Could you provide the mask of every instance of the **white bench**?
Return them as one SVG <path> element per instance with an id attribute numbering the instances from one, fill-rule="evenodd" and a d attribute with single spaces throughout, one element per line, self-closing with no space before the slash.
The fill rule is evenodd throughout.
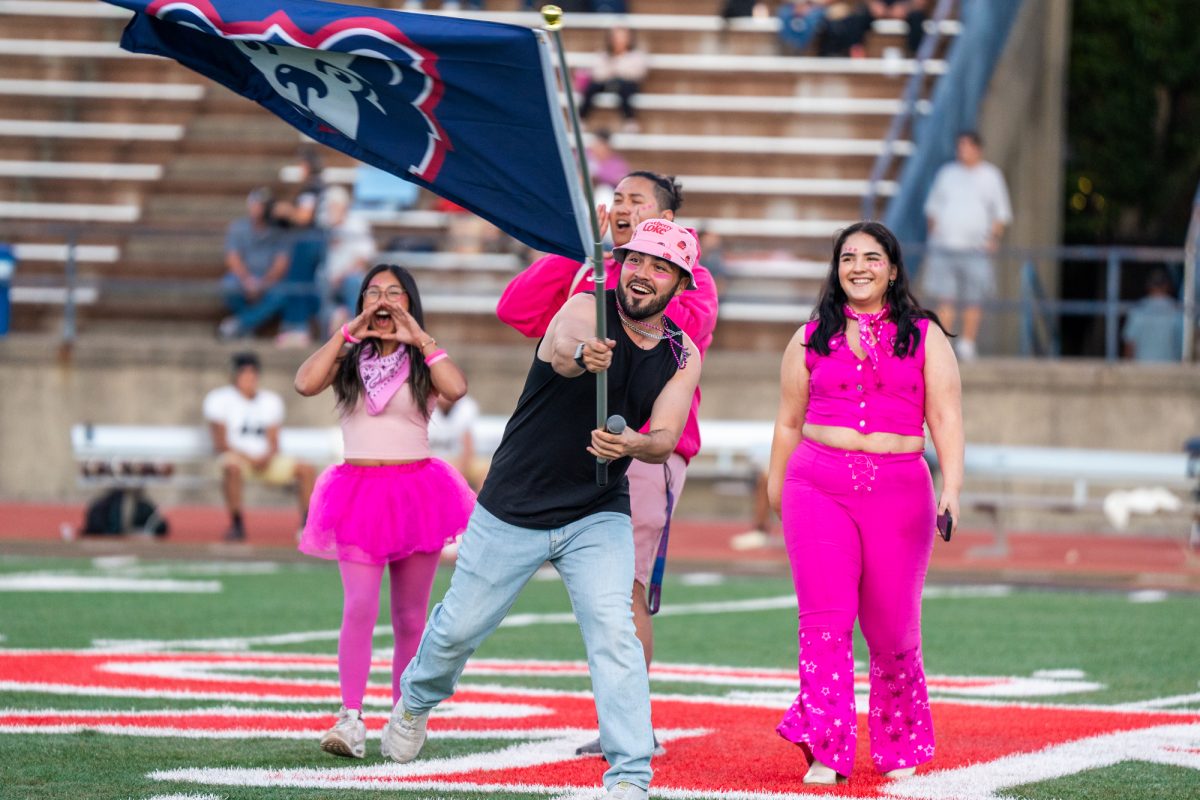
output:
<path id="1" fill-rule="evenodd" d="M 77 122 L 49 120 L 26 120 L 0 119 L 0 136 L 35 139 L 48 137 L 59 138 L 96 139 L 122 141 L 177 141 L 183 139 L 184 127 L 178 124 Z"/>
<path id="2" fill-rule="evenodd" d="M 908 58 L 860 58 L 719 54 L 649 54 L 647 61 L 650 71 L 676 71 L 690 74 L 705 73 L 720 75 L 736 74 L 829 75 L 844 75 L 908 76 L 918 72 L 918 61 Z M 600 62 L 600 53 L 567 52 L 567 62 L 570 69 L 592 68 Z M 941 75 L 946 72 L 947 63 L 939 58 L 925 61 L 924 74 Z"/>
<path id="3" fill-rule="evenodd" d="M 994 495 L 963 494 L 963 504 L 995 515 L 1002 506 L 1036 507 L 1061 511 L 1077 511 L 1089 506 L 1088 487 L 1092 484 L 1126 488 L 1160 486 L 1180 490 L 1195 489 L 1197 477 L 1189 474 L 1187 454 L 1153 453 L 1091 449 L 971 444 L 966 446 L 964 467 L 967 478 L 1009 481 L 1038 481 L 1072 486 L 1072 495 L 1059 498 L 1002 492 Z M 136 486 L 176 482 L 195 484 L 215 481 L 215 474 L 182 474 L 173 467 L 211 461 L 213 454 L 209 429 L 201 426 L 115 425 L 75 424 L 71 430 L 72 452 L 81 470 L 80 484 Z M 773 435 L 773 422 L 762 420 L 700 420 L 702 448 L 688 472 L 693 478 L 752 482 L 765 469 Z M 279 439 L 281 452 L 318 464 L 330 464 L 341 459 L 341 436 L 338 428 L 284 428 Z M 477 419 L 473 429 L 476 451 L 489 457 L 499 445 L 507 418 L 488 414 Z M 986 552 L 1003 553 L 1007 546 L 1004 529 L 994 516 L 996 544 Z M 936 456 L 930 444 L 925 457 L 936 466 Z"/>
<path id="4" fill-rule="evenodd" d="M 67 260 L 69 248 L 67 244 L 53 243 L 18 243 L 13 247 L 17 262 L 63 262 Z M 75 250 L 75 260 L 80 263 L 116 263 L 120 253 L 120 247 L 111 245 L 76 245 Z"/>
<path id="5" fill-rule="evenodd" d="M 675 176 L 687 195 L 701 194 L 772 196 L 839 197 L 864 197 L 870 183 L 865 180 L 841 179 L 769 178 L 748 176 L 679 174 Z M 356 167 L 326 167 L 321 176 L 325 183 L 352 186 L 356 176 Z M 290 165 L 280 169 L 280 181 L 287 183 L 298 183 L 301 177 L 301 167 Z M 876 183 L 876 193 L 881 196 L 892 196 L 898 187 L 895 181 L 886 180 Z M 0 175 L 3 175 L 3 162 L 0 162 Z M 830 140 L 815 140 L 823 144 Z M 736 137 L 713 137 L 727 139 Z"/>
<path id="6" fill-rule="evenodd" d="M 54 161 L 0 160 L 0 177 L 76 180 L 118 181 L 155 181 L 161 179 L 163 172 L 163 166 L 156 164 Z"/>
<path id="7" fill-rule="evenodd" d="M 71 203 L 19 202 L 0 202 L 0 219 L 47 220 L 81 222 L 136 222 L 140 216 L 140 206 L 133 204 L 93 204 Z"/>
<path id="8" fill-rule="evenodd" d="M 206 87 L 200 84 L 153 83 L 127 82 L 79 81 L 45 79 L 0 79 L 0 95 L 17 96 L 27 96 L 41 98 L 98 99 L 108 100 L 125 99 L 144 101 L 197 101 L 204 97 Z"/>

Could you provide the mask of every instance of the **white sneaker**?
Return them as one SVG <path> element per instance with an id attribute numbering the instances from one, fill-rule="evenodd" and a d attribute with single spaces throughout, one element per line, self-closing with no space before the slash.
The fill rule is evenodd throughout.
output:
<path id="1" fill-rule="evenodd" d="M 898 768 L 883 773 L 885 778 L 894 779 L 898 779 L 910 777 L 915 774 L 915 767 L 907 767 L 905 768 Z"/>
<path id="2" fill-rule="evenodd" d="M 847 778 L 834 770 L 818 761 L 814 760 L 802 780 L 803 784 L 818 785 L 835 785 L 847 782 Z"/>
<path id="3" fill-rule="evenodd" d="M 366 729 L 360 710 L 343 708 L 339 710 L 336 724 L 323 736 L 320 742 L 321 749 L 331 754 L 344 757 L 365 758 Z"/>
<path id="4" fill-rule="evenodd" d="M 605 794 L 603 800 L 648 800 L 648 790 L 626 781 L 620 781 L 607 789 Z"/>
<path id="5" fill-rule="evenodd" d="M 388 723 L 383 732 L 381 746 L 382 755 L 401 763 L 408 763 L 417 757 L 426 739 L 426 729 L 428 713 L 414 714 L 404 709 L 401 703 L 397 705 L 393 710 Z"/>

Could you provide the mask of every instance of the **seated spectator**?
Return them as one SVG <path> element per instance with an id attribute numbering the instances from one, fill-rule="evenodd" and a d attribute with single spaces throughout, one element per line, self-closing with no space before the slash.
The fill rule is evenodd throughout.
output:
<path id="1" fill-rule="evenodd" d="M 604 127 L 595 131 L 590 145 L 587 149 L 587 159 L 593 182 L 596 186 L 606 186 L 612 189 L 631 171 L 628 161 L 611 146 L 611 132 Z"/>
<path id="2" fill-rule="evenodd" d="M 611 132 L 607 129 L 601 128 L 595 131 L 591 144 L 587 148 L 587 159 L 594 190 L 594 199 L 597 205 L 611 206 L 615 188 L 622 178 L 632 170 L 626 159 L 611 146 Z"/>
<path id="3" fill-rule="evenodd" d="M 583 91 L 583 98 L 579 113 L 582 120 L 586 121 L 593 108 L 596 95 L 604 91 L 615 92 L 620 100 L 620 107 L 624 122 L 623 131 L 636 132 L 639 128 L 632 99 L 639 89 L 648 72 L 648 54 L 638 47 L 632 31 L 626 27 L 616 26 L 608 30 L 605 50 L 588 76 Z"/>
<path id="4" fill-rule="evenodd" d="M 825 14 L 817 42 L 818 55 L 825 57 L 865 57 L 864 41 L 874 19 L 868 2 L 826 2 L 825 7 Z"/>
<path id="5" fill-rule="evenodd" d="M 307 147 L 299 152 L 300 188 L 292 200 L 276 203 L 272 210 L 272 220 L 286 231 L 291 244 L 290 264 L 287 280 L 289 299 L 276 343 L 282 346 L 307 347 L 311 342 L 309 326 L 317 314 L 319 305 L 316 277 L 325 256 L 325 233 L 319 213 L 326 188 L 323 180 L 321 160 L 316 151 Z"/>
<path id="6" fill-rule="evenodd" d="M 783 53 L 796 54 L 804 52 L 818 35 L 824 30 L 827 7 L 827 2 L 805 0 L 796 2 L 783 2 L 776 11 L 780 22 L 779 38 Z"/>
<path id="7" fill-rule="evenodd" d="M 766 3 L 761 0 L 725 0 L 722 6 L 721 17 L 726 21 L 734 18 L 756 16 L 766 16 L 768 12 Z"/>
<path id="8" fill-rule="evenodd" d="M 927 10 L 928 0 L 870 0 L 869 9 L 873 19 L 889 19 L 904 20 L 907 25 L 905 44 L 907 53 L 910 57 L 915 56 L 922 40 L 924 32 L 924 24 L 927 18 Z"/>
<path id="9" fill-rule="evenodd" d="M 219 459 L 225 503 L 232 522 L 224 537 L 226 541 L 238 542 L 246 540 L 242 501 L 244 481 L 248 478 L 273 486 L 296 485 L 302 529 L 308 510 L 308 504 L 316 474 L 312 465 L 279 454 L 279 435 L 284 417 L 284 404 L 279 394 L 259 387 L 261 365 L 256 353 L 236 353 L 232 359 L 232 384 L 209 391 L 203 402 L 203 414 L 210 427 L 214 451 Z"/>
<path id="10" fill-rule="evenodd" d="M 481 486 L 487 471 L 487 461 L 476 456 L 472 430 L 479 415 L 479 407 L 475 400 L 468 395 L 453 403 L 440 396 L 430 417 L 428 431 L 431 454 L 454 466 L 474 490 Z"/>
<path id="11" fill-rule="evenodd" d="M 1165 269 L 1155 268 L 1148 275 L 1146 285 L 1147 293 L 1128 314 L 1122 335 L 1125 357 L 1140 362 L 1168 362 L 1179 363 L 1182 359 L 1184 321 L 1181 308 L 1175 297 L 1171 280 Z"/>
<path id="12" fill-rule="evenodd" d="M 318 276 L 318 284 L 320 288 L 322 329 L 331 334 L 352 316 L 356 307 L 362 279 L 377 251 L 370 223 L 362 214 L 351 209 L 351 192 L 340 186 L 334 186 L 325 191 L 321 214 L 326 234 L 326 249 L 324 262 Z"/>
<path id="13" fill-rule="evenodd" d="M 273 198 L 266 188 L 257 188 L 247 196 L 247 216 L 233 221 L 229 226 L 226 234 L 224 259 L 227 270 L 221 288 L 232 315 L 222 321 L 217 334 L 224 340 L 253 334 L 258 328 L 281 312 L 286 304 L 287 297 L 280 285 L 287 274 L 290 261 L 290 245 L 280 228 L 269 221 Z"/>
<path id="14" fill-rule="evenodd" d="M 729 284 L 729 270 L 725 262 L 723 241 L 721 235 L 710 228 L 702 227 L 695 232 L 700 247 L 698 257 L 703 257 L 703 262 L 713 279 L 718 297 L 722 297 Z"/>

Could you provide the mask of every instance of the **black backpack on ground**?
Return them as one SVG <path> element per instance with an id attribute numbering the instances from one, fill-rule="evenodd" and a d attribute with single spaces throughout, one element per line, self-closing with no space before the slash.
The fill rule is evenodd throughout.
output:
<path id="1" fill-rule="evenodd" d="M 164 536 L 168 533 L 168 523 L 159 513 L 157 508 L 140 489 L 114 488 L 92 501 L 86 509 L 83 533 L 91 535 L 117 535 L 134 532 Z"/>

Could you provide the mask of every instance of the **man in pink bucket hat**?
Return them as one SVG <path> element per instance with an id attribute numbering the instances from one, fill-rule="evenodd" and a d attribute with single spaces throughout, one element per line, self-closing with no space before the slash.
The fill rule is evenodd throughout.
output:
<path id="1" fill-rule="evenodd" d="M 599 724 L 601 751 L 610 764 L 603 777 L 607 800 L 646 800 L 652 774 L 650 763 L 655 746 L 651 725 L 648 671 L 630 610 L 629 586 L 634 582 L 634 543 L 628 469 L 633 460 L 660 465 L 672 456 L 686 423 L 702 367 L 692 339 L 663 313 L 669 302 L 692 286 L 698 245 L 687 230 L 663 219 L 644 220 L 619 252 L 620 278 L 617 288 L 606 291 L 602 310 L 590 295 L 575 295 L 554 315 L 537 347 L 522 394 L 507 424 L 460 545 L 449 589 L 431 613 L 416 654 L 401 677 L 401 702 L 395 706 L 383 740 L 384 754 L 404 764 L 417 757 L 424 743 L 429 712 L 452 694 L 467 659 L 501 623 L 524 586 L 547 560 L 561 575 L 583 636 Z M 608 410 L 628 422 L 621 432 L 595 429 L 596 375 L 606 373 Z M 597 313 L 604 313 L 611 339 L 595 337 Z M 597 481 L 597 458 L 607 462 L 608 481 Z"/>
<path id="2" fill-rule="evenodd" d="M 634 577 L 631 594 L 634 622 L 647 666 L 652 661 L 654 634 L 652 614 L 658 610 L 662 576 L 665 569 L 671 514 L 683 490 L 688 463 L 700 450 L 698 415 L 702 392 L 696 388 L 687 421 L 675 450 L 664 464 L 634 461 L 626 472 L 630 486 L 635 554 Z M 545 255 L 513 278 L 506 288 L 496 309 L 500 319 L 526 336 L 537 339 L 545 334 L 550 320 L 572 295 L 594 291 L 591 266 L 557 255 Z M 683 189 L 673 177 L 641 169 L 624 176 L 615 189 L 611 208 L 598 207 L 601 237 L 611 234 L 615 253 L 605 260 L 606 288 L 615 289 L 620 285 L 624 271 L 615 254 L 626 249 L 640 223 L 653 220 L 673 221 L 683 203 Z M 714 278 L 698 261 L 704 257 L 696 243 L 696 257 L 687 270 L 691 275 L 690 291 L 681 292 L 668 302 L 664 314 L 690 337 L 701 360 L 712 340 L 718 314 L 718 299 Z M 579 746 L 578 754 L 602 754 L 598 738 Z"/>

